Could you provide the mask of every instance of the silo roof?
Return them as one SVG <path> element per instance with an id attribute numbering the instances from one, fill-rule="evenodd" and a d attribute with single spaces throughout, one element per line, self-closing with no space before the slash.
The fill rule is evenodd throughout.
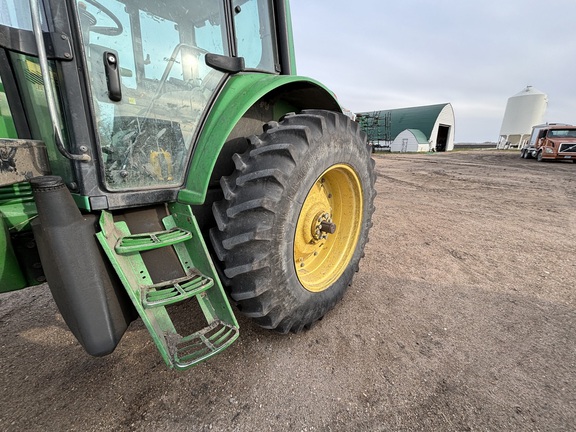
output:
<path id="1" fill-rule="evenodd" d="M 512 97 L 522 96 L 531 95 L 542 95 L 546 96 L 545 92 L 540 91 L 529 85 L 521 91 L 513 96 Z"/>
<path id="2" fill-rule="evenodd" d="M 417 130 L 424 134 L 427 143 L 429 138 L 430 139 L 434 126 L 441 112 L 450 103 L 442 103 L 433 105 L 413 107 L 385 110 L 370 112 L 358 113 L 359 116 L 367 115 L 373 118 L 377 115 L 379 119 L 378 130 L 378 138 L 383 140 L 384 132 L 384 119 L 387 113 L 390 113 L 391 119 L 391 140 L 395 139 L 401 132 L 407 129 Z M 369 121 L 368 126 L 372 125 Z"/>

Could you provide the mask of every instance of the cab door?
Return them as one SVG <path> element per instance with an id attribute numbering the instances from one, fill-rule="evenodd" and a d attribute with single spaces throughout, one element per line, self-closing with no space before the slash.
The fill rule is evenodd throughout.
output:
<path id="1" fill-rule="evenodd" d="M 110 0 L 100 3 L 93 0 L 78 0 L 75 5 L 81 29 L 84 58 L 88 71 L 92 106 L 105 188 L 111 191 L 135 190 L 180 186 L 183 182 L 189 159 L 201 122 L 226 74 L 206 65 L 205 58 L 207 53 L 229 55 L 225 1 L 195 2 L 144 0 Z"/>

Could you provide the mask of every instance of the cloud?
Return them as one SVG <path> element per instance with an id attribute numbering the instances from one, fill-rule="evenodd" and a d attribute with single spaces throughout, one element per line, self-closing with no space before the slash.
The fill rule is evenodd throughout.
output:
<path id="1" fill-rule="evenodd" d="M 298 72 L 317 79 L 335 91 L 343 105 L 356 112 L 362 111 L 449 102 L 453 104 L 456 113 L 456 141 L 484 141 L 497 139 L 507 99 L 530 84 L 549 95 L 548 121 L 574 122 L 576 87 L 573 76 L 576 69 L 576 39 L 573 31 L 576 3 L 572 0 L 558 0 L 551 2 L 528 0 L 511 0 L 507 1 L 407 0 L 400 2 L 365 1 L 361 2 L 291 0 Z"/>

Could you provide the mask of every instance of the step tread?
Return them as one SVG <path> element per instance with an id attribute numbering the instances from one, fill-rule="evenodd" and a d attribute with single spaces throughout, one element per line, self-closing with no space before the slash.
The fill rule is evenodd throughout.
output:
<path id="1" fill-rule="evenodd" d="M 120 238 L 118 242 L 115 246 L 116 253 L 122 255 L 145 251 L 173 245 L 186 241 L 192 238 L 192 234 L 188 231 L 179 227 L 175 227 L 170 229 L 162 231 L 146 233 L 126 235 Z"/>
<path id="2" fill-rule="evenodd" d="M 225 349 L 236 340 L 239 334 L 238 327 L 230 325 L 220 320 L 215 320 L 208 326 L 186 337 L 180 337 L 177 335 L 170 335 L 169 347 L 174 363 L 176 369 L 186 369 L 217 354 Z"/>
<path id="3" fill-rule="evenodd" d="M 190 271 L 187 276 L 177 279 L 143 287 L 140 289 L 143 308 L 162 307 L 182 301 L 200 294 L 214 286 L 214 282 L 211 278 L 194 271 Z"/>

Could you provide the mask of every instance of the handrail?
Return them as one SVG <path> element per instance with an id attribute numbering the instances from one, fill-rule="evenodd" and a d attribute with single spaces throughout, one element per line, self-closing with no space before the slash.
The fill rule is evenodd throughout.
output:
<path id="1" fill-rule="evenodd" d="M 71 154 L 64 146 L 59 117 L 57 112 L 54 92 L 50 75 L 48 62 L 41 23 L 40 14 L 40 5 L 38 0 L 29 0 L 30 5 L 33 31 L 35 38 L 38 51 L 38 56 L 42 78 L 44 82 L 44 87 L 49 113 L 53 128 L 56 145 L 60 153 L 68 159 L 87 162 L 92 158 L 87 154 Z"/>

